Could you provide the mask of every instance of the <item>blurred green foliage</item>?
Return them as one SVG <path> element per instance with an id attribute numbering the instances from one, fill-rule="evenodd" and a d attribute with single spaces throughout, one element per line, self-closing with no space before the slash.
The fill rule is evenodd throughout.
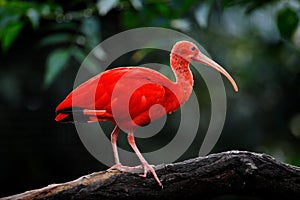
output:
<path id="1" fill-rule="evenodd" d="M 73 126 L 65 126 L 57 124 L 53 121 L 55 107 L 72 89 L 77 70 L 88 53 L 103 40 L 122 31 L 137 27 L 152 26 L 171 28 L 189 35 L 197 40 L 206 48 L 213 58 L 228 70 L 236 80 L 241 91 L 235 95 L 226 81 L 228 99 L 227 120 L 221 137 L 213 152 L 233 149 L 250 150 L 268 153 L 283 161 L 300 166 L 299 155 L 300 145 L 300 64 L 300 32 L 299 19 L 300 3 L 296 0 L 281 1 L 269 0 L 200 0 L 106 0 L 70 1 L 48 0 L 40 1 L 0 0 L 0 39 L 1 45 L 0 66 L 0 105 L 1 153 L 4 160 L 0 169 L 2 180 L 10 181 L 9 172 L 14 173 L 21 178 L 17 187 L 3 192 L 3 195 L 23 191 L 55 182 L 65 181 L 99 169 L 99 164 L 86 151 L 77 137 Z M 115 66 L 147 63 L 155 61 L 168 64 L 168 55 L 149 51 L 140 51 L 123 56 L 114 63 Z M 205 132 L 209 123 L 209 95 L 200 75 L 195 74 L 195 90 L 199 95 L 201 107 L 201 132 Z M 203 137 L 199 136 L 181 159 L 197 156 Z M 77 164 L 85 163 L 84 167 Z"/>
<path id="2" fill-rule="evenodd" d="M 61 7 L 55 4 L 51 3 L 53 1 L 49 1 L 45 3 L 32 2 L 24 1 L 16 1 L 0 0 L 0 20 L 1 18 L 0 25 L 0 38 L 2 45 L 3 50 L 7 51 L 12 44 L 20 33 L 23 27 L 29 23 L 34 29 L 38 29 L 40 21 L 40 18 L 49 18 L 59 12 L 63 10 Z"/>
<path id="3" fill-rule="evenodd" d="M 59 73 L 63 70 L 72 56 L 80 62 L 88 52 L 100 42 L 101 34 L 101 20 L 98 16 L 105 16 L 111 9 L 116 9 L 120 10 L 120 23 L 123 28 L 132 28 L 144 26 L 156 26 L 181 29 L 187 32 L 192 19 L 182 19 L 183 15 L 206 11 L 199 9 L 202 6 L 209 7 L 205 10 L 210 10 L 217 5 L 221 8 L 226 8 L 238 5 L 245 7 L 245 13 L 250 13 L 261 7 L 273 3 L 269 0 L 262 1 L 234 0 L 216 1 L 212 0 L 201 2 L 200 3 L 196 0 L 182 1 L 154 1 L 130 0 L 126 1 L 114 0 L 99 0 L 95 2 L 84 3 L 80 1 L 71 4 L 61 5 L 53 1 L 29 1 L 11 0 L 13 1 L 2 0 L 0 3 L 0 39 L 3 51 L 8 51 L 10 47 L 21 32 L 24 27 L 30 24 L 34 30 L 44 29 L 43 23 L 40 27 L 40 20 L 48 21 L 47 25 L 51 32 L 39 40 L 42 46 L 50 45 L 55 47 L 64 46 L 65 47 L 51 52 L 47 58 L 44 84 L 47 88 Z M 277 26 L 280 33 L 284 38 L 291 39 L 299 23 L 299 18 L 295 10 L 287 6 L 277 10 Z M 202 20 L 208 21 L 208 16 L 201 15 Z M 80 5 L 80 9 L 72 9 Z M 198 9 L 194 6 L 198 4 Z"/>
<path id="4" fill-rule="evenodd" d="M 278 12 L 277 17 L 277 25 L 281 35 L 286 38 L 289 39 L 293 36 L 298 26 L 299 22 L 299 18 L 297 13 L 292 9 L 288 7 L 283 9 L 282 9 Z"/>

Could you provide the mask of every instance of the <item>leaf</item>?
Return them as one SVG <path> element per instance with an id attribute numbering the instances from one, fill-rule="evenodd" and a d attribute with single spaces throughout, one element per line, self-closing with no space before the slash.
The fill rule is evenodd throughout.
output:
<path id="1" fill-rule="evenodd" d="M 48 36 L 44 38 L 40 41 L 40 45 L 44 46 L 51 45 L 55 45 L 64 43 L 68 42 L 73 41 L 74 36 L 72 34 L 66 33 L 56 33 L 58 34 L 53 34 Z"/>
<path id="2" fill-rule="evenodd" d="M 209 2 L 204 2 L 200 4 L 195 10 L 195 17 L 200 27 L 205 28 L 207 27 L 209 19 L 210 12 L 212 8 L 213 4 L 211 2 L 207 3 Z"/>
<path id="3" fill-rule="evenodd" d="M 29 19 L 29 20 L 31 23 L 32 27 L 36 29 L 38 27 L 40 18 L 38 11 L 33 8 L 29 8 L 31 9 L 28 9 L 26 14 Z"/>
<path id="4" fill-rule="evenodd" d="M 119 2 L 119 0 L 98 0 L 96 5 L 99 13 L 99 15 L 103 16 L 107 14 L 110 10 L 117 6 L 117 5 Z"/>
<path id="5" fill-rule="evenodd" d="M 281 35 L 285 38 L 290 39 L 293 35 L 298 25 L 299 21 L 299 19 L 296 12 L 290 8 L 285 8 L 281 10 L 280 10 L 277 15 L 277 26 Z"/>
<path id="6" fill-rule="evenodd" d="M 97 57 L 96 53 L 93 54 L 96 56 L 88 56 L 88 54 L 84 52 L 84 50 L 80 48 L 76 47 L 78 46 L 74 46 L 71 48 L 72 52 L 72 56 L 87 70 L 92 74 L 97 74 L 101 72 L 101 70 L 105 70 L 100 67 L 102 66 L 99 66 L 99 60 L 95 57 Z M 99 47 L 97 47 L 97 49 L 94 49 L 93 52 L 96 52 L 97 50 L 101 52 L 102 51 L 104 50 Z M 106 55 L 101 55 L 104 56 Z"/>
<path id="7" fill-rule="evenodd" d="M 11 23 L 15 23 L 19 20 L 21 16 L 19 14 L 11 13 L 9 11 L 2 8 L 0 8 L 0 30 L 4 29 L 7 26 Z"/>
<path id="8" fill-rule="evenodd" d="M 7 0 L 0 0 L 0 6 L 5 6 L 3 5 L 7 4 Z"/>
<path id="9" fill-rule="evenodd" d="M 100 21 L 95 17 L 91 17 L 83 20 L 81 27 L 81 32 L 83 33 L 87 40 L 86 45 L 88 49 L 89 50 L 90 50 L 100 43 Z"/>
<path id="10" fill-rule="evenodd" d="M 169 9 L 168 5 L 167 5 L 164 3 L 159 3 L 155 4 L 155 6 L 161 16 L 166 17 L 170 16 L 171 12 L 173 12 Z"/>
<path id="11" fill-rule="evenodd" d="M 0 32 L 0 39 L 2 42 L 2 49 L 5 51 L 7 51 L 10 47 L 16 38 L 19 34 L 22 29 L 23 25 L 23 23 L 19 21 L 17 22 L 15 22 L 8 25 L 3 29 Z"/>
<path id="12" fill-rule="evenodd" d="M 51 84 L 59 73 L 65 68 L 68 61 L 71 55 L 71 52 L 67 49 L 60 48 L 53 51 L 48 57 L 46 63 L 46 70 L 44 82 L 44 86 L 47 87 Z"/>
<path id="13" fill-rule="evenodd" d="M 138 27 L 140 25 L 140 21 L 143 19 L 136 16 L 139 16 L 134 12 L 133 12 L 130 10 L 123 10 L 125 11 L 121 13 L 122 25 L 127 28 L 131 28 Z"/>
<path id="14" fill-rule="evenodd" d="M 142 1 L 140 0 L 130 0 L 130 1 L 132 5 L 135 9 L 140 11 L 143 7 Z"/>
<path id="15" fill-rule="evenodd" d="M 72 54 L 77 61 L 81 64 L 83 62 L 87 55 L 84 51 L 76 46 L 75 45 L 72 49 Z"/>

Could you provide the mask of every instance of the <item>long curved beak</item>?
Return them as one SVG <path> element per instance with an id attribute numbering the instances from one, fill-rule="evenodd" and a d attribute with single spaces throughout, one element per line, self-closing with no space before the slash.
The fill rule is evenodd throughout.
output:
<path id="1" fill-rule="evenodd" d="M 221 73 L 229 80 L 233 87 L 236 93 L 237 91 L 238 93 L 238 87 L 236 83 L 232 77 L 230 76 L 228 72 L 217 63 L 211 59 L 200 52 L 199 52 L 198 56 L 194 58 L 194 60 L 211 67 L 215 69 Z"/>

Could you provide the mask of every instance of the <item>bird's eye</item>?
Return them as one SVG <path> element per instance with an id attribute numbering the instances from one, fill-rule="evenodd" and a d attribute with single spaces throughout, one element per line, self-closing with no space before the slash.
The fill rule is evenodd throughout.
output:
<path id="1" fill-rule="evenodd" d="M 191 50 L 194 51 L 196 50 L 196 47 L 193 46 L 192 48 L 191 46 Z"/>

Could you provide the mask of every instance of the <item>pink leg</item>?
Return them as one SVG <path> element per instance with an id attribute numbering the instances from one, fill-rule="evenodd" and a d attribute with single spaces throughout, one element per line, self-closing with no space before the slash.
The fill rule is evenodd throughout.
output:
<path id="1" fill-rule="evenodd" d="M 137 147 L 135 143 L 134 135 L 133 132 L 129 132 L 128 135 L 128 141 L 130 145 L 138 157 L 141 162 L 142 165 L 144 169 L 144 174 L 140 176 L 145 177 L 146 177 L 148 171 L 150 171 L 153 175 L 158 184 L 162 187 L 164 187 L 163 186 L 158 177 L 153 167 L 150 165 L 148 163 L 142 155 Z"/>
<path id="2" fill-rule="evenodd" d="M 116 125 L 114 129 L 111 134 L 111 141 L 114 157 L 115 161 L 115 165 L 114 165 L 107 170 L 110 171 L 116 169 L 120 171 L 133 171 L 141 168 L 141 166 L 131 167 L 122 165 L 120 162 L 118 154 L 117 145 L 117 139 L 120 128 Z"/>
<path id="3" fill-rule="evenodd" d="M 116 125 L 112 133 L 111 134 L 111 142 L 114 156 L 115 162 L 115 164 L 120 164 L 118 153 L 117 148 L 117 143 L 116 145 L 117 141 L 118 133 L 120 128 Z"/>

